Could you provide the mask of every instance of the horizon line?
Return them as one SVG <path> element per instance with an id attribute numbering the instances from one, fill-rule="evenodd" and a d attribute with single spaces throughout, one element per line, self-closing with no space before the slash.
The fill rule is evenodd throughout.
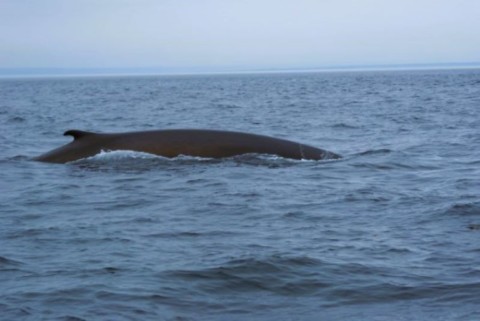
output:
<path id="1" fill-rule="evenodd" d="M 480 62 L 465 62 L 463 63 L 454 62 L 450 63 L 417 63 L 395 64 L 379 64 L 337 65 L 317 67 L 300 67 L 246 68 L 220 68 L 217 70 L 199 67 L 185 68 L 159 67 L 89 67 L 85 68 L 79 67 L 24 67 L 0 68 L 0 78 L 23 78 L 78 77 L 142 76 L 206 75 L 251 74 L 286 73 L 332 72 L 379 71 L 437 70 L 448 69 L 475 69 L 480 68 Z"/>

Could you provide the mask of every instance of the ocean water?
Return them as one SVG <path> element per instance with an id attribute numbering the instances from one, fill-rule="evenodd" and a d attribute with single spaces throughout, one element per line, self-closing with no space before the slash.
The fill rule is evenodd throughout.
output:
<path id="1" fill-rule="evenodd" d="M 0 82 L 0 320 L 413 320 L 480 320 L 480 70 L 460 70 L 261 74 L 189 76 L 4 79 Z M 72 140 L 61 135 L 67 129 L 113 132 L 172 128 L 202 128 L 243 131 L 290 139 L 339 153 L 344 158 L 333 161 L 300 161 L 265 155 L 246 155 L 224 159 L 206 159 L 183 156 L 173 159 L 126 151 L 109 152 L 68 164 L 39 163 L 29 159 Z"/>

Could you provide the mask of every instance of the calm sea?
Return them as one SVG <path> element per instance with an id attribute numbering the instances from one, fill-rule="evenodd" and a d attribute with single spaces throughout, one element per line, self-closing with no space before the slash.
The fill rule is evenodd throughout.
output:
<path id="1" fill-rule="evenodd" d="M 0 320 L 292 320 L 480 320 L 480 70 L 464 70 L 264 74 L 246 75 L 17 79 L 0 79 Z M 61 135 L 68 128 L 102 132 L 117 132 L 173 128 L 201 128 L 244 131 L 294 140 L 341 154 L 343 159 L 335 161 L 297 161 L 262 155 L 247 155 L 225 159 L 205 159 L 186 157 L 170 159 L 125 151 L 105 153 L 88 159 L 62 165 L 33 162 L 29 159 L 72 140 Z"/>

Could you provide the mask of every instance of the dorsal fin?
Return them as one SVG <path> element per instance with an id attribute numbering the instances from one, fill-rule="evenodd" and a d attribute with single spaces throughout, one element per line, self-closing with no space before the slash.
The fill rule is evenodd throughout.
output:
<path id="1" fill-rule="evenodd" d="M 75 141 L 76 140 L 82 138 L 82 137 L 95 134 L 96 133 L 84 131 L 78 130 L 67 130 L 64 134 L 64 136 L 73 136 Z"/>

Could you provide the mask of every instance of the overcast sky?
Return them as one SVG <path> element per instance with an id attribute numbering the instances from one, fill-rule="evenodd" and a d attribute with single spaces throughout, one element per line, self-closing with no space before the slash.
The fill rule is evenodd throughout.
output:
<path id="1" fill-rule="evenodd" d="M 365 65 L 480 62 L 480 1 L 476 0 L 84 0 L 0 0 L 0 68 L 110 68 L 161 67 L 186 70 L 212 70 L 290 68 L 313 68 L 344 65 Z"/>

